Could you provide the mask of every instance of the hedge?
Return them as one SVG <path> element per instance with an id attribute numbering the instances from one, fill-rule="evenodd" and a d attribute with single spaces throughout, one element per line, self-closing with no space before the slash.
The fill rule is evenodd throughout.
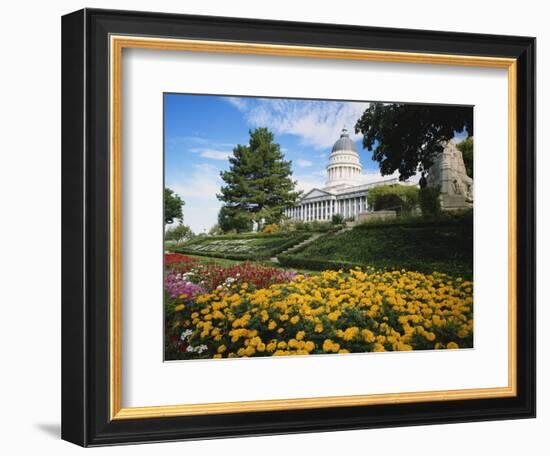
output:
<path id="1" fill-rule="evenodd" d="M 353 227 L 354 230 L 391 228 L 400 226 L 413 227 L 437 227 L 454 226 L 464 224 L 473 224 L 473 210 L 466 210 L 461 212 L 449 213 L 450 214 L 445 213 L 437 216 L 418 216 L 412 217 L 404 216 L 393 219 L 385 220 L 374 220 L 358 224 Z"/>

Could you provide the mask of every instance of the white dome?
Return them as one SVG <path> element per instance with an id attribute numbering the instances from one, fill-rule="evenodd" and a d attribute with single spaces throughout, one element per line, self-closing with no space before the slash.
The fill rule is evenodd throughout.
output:
<path id="1" fill-rule="evenodd" d="M 327 176 L 328 174 L 327 187 L 345 184 L 350 185 L 355 185 L 359 182 L 362 171 L 362 167 L 359 155 L 356 150 L 354 142 L 349 136 L 346 128 L 343 128 L 340 137 L 335 143 L 332 149 L 327 167 Z"/>

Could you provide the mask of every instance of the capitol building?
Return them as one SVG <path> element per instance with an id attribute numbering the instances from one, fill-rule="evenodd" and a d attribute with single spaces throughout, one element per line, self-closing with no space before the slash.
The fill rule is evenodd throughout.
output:
<path id="1" fill-rule="evenodd" d="M 285 215 L 294 221 L 330 221 L 335 214 L 340 214 L 344 219 L 355 218 L 360 214 L 368 211 L 367 194 L 372 187 L 379 185 L 399 184 L 398 178 L 390 178 L 371 183 L 363 183 L 362 168 L 359 155 L 355 147 L 354 141 L 349 136 L 348 131 L 344 128 L 341 133 L 340 137 L 333 146 L 326 169 L 327 177 L 326 186 L 322 188 L 314 188 L 302 196 L 295 207 L 289 208 L 285 211 Z"/>

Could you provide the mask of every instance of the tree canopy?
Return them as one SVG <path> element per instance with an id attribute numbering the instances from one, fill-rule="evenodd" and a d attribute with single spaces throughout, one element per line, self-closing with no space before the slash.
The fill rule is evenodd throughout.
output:
<path id="1" fill-rule="evenodd" d="M 224 230 L 231 225 L 231 219 L 236 219 L 237 229 L 243 230 L 248 225 L 245 219 L 258 223 L 277 223 L 281 220 L 285 208 L 292 206 L 300 195 L 295 189 L 296 182 L 291 179 L 291 161 L 286 161 L 278 143 L 274 143 L 274 135 L 266 128 L 258 128 L 250 132 L 249 145 L 237 145 L 233 150 L 233 156 L 229 158 L 230 167 L 228 171 L 221 172 L 221 176 L 225 184 L 217 196 L 224 204 L 218 220 L 219 225 Z"/>
<path id="2" fill-rule="evenodd" d="M 185 203 L 174 191 L 169 188 L 164 188 L 164 224 L 172 224 L 176 220 L 183 221 L 183 215 L 182 208 Z"/>
<path id="3" fill-rule="evenodd" d="M 170 227 L 166 230 L 165 235 L 165 240 L 171 241 L 182 242 L 186 240 L 190 239 L 195 236 L 195 235 L 189 226 L 181 224 L 179 224 L 174 227 Z"/>
<path id="4" fill-rule="evenodd" d="M 465 165 L 466 171 L 469 177 L 474 178 L 474 171 L 473 148 L 473 137 L 469 137 L 457 144 L 457 148 L 462 152 L 463 156 L 463 160 Z"/>
<path id="5" fill-rule="evenodd" d="M 378 162 L 382 175 L 388 175 L 398 171 L 400 180 L 405 180 L 412 176 L 419 171 L 427 171 L 432 164 L 435 157 L 443 151 L 445 142 L 454 137 L 455 133 L 466 130 L 469 136 L 473 136 L 473 109 L 469 107 L 436 105 L 393 104 L 373 103 L 364 112 L 355 125 L 355 131 L 363 135 L 362 147 L 373 151 L 373 160 Z"/>

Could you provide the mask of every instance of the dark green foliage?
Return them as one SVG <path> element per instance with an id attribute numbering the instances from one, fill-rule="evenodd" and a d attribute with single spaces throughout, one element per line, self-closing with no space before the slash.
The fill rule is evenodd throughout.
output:
<path id="1" fill-rule="evenodd" d="M 301 222 L 294 222 L 294 226 L 297 231 L 316 232 L 327 232 L 337 230 L 333 223 L 329 222 L 317 221 L 305 222 L 299 221 Z"/>
<path id="2" fill-rule="evenodd" d="M 253 227 L 253 222 L 250 215 L 236 207 L 228 206 L 222 206 L 218 214 L 218 225 L 220 230 L 225 233 L 233 231 L 238 232 L 238 233 L 251 231 Z"/>
<path id="3" fill-rule="evenodd" d="M 419 189 L 415 186 L 399 185 L 381 185 L 370 189 L 367 195 L 368 204 L 376 211 L 381 210 L 394 210 L 399 214 L 408 214 L 417 206 Z"/>
<path id="4" fill-rule="evenodd" d="M 425 220 L 418 218 L 407 221 L 396 221 L 392 223 L 368 224 L 359 225 L 352 230 L 335 236 L 326 235 L 307 245 L 300 252 L 279 256 L 282 265 L 314 270 L 348 268 L 356 266 L 366 267 L 370 266 L 379 269 L 407 269 L 427 273 L 436 271 L 471 279 L 473 275 L 473 220 L 471 212 Z"/>
<path id="5" fill-rule="evenodd" d="M 363 147 L 373 151 L 373 159 L 379 163 L 382 175 L 388 175 L 398 170 L 402 181 L 414 175 L 417 171 L 428 170 L 432 163 L 435 156 L 442 152 L 444 143 L 454 137 L 455 132 L 466 129 L 469 135 L 473 135 L 473 109 L 469 107 L 434 105 L 394 104 L 372 103 L 357 122 L 354 130 L 363 134 Z"/>
<path id="6" fill-rule="evenodd" d="M 274 136 L 267 128 L 259 128 L 250 132 L 249 145 L 237 145 L 233 150 L 233 156 L 229 158 L 230 167 L 228 171 L 221 172 L 221 176 L 225 184 L 217 196 L 228 210 L 227 217 L 239 226 L 245 225 L 245 220 L 253 221 L 259 223 L 279 223 L 285 209 L 294 205 L 300 193 L 295 191 L 296 182 L 291 179 L 291 161 L 286 161 L 279 145 L 273 142 Z M 220 227 L 226 232 L 224 221 L 219 220 Z"/>
<path id="7" fill-rule="evenodd" d="M 335 214 L 332 216 L 331 223 L 334 225 L 342 225 L 344 222 L 344 217 L 340 214 Z"/>
<path id="8" fill-rule="evenodd" d="M 164 224 L 172 224 L 176 220 L 183 221 L 183 217 L 182 208 L 185 203 L 174 191 L 168 188 L 164 188 Z"/>
<path id="9" fill-rule="evenodd" d="M 424 216 L 434 216 L 440 214 L 441 211 L 440 194 L 439 188 L 433 187 L 426 187 L 419 190 L 419 199 L 420 207 Z"/>
<path id="10" fill-rule="evenodd" d="M 473 147 L 473 137 L 469 137 L 457 144 L 457 148 L 462 152 L 466 171 L 469 177 L 474 178 L 474 170 Z"/>

